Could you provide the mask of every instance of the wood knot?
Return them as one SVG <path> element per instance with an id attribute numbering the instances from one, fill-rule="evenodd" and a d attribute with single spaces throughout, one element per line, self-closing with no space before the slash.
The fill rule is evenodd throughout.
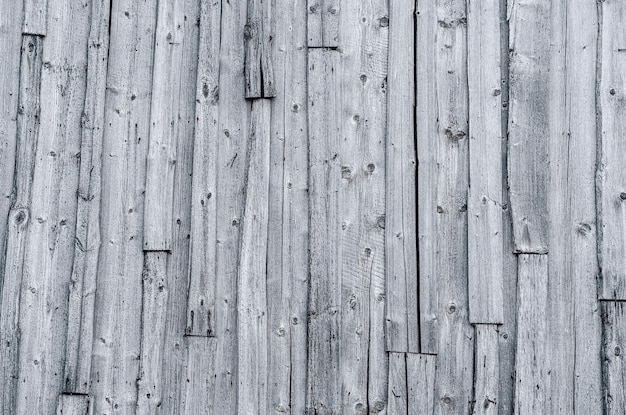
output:
<path id="1" fill-rule="evenodd" d="M 380 27 L 388 27 L 389 23 L 389 20 L 387 16 L 384 16 L 379 19 L 379 23 Z"/>
<path id="2" fill-rule="evenodd" d="M 458 141 L 462 139 L 467 135 L 464 131 L 460 130 L 453 131 L 451 128 L 445 128 L 444 133 L 448 139 L 454 141 Z"/>

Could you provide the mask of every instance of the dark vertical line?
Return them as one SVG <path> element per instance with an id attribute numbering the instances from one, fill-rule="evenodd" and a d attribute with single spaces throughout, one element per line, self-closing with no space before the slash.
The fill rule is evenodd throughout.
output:
<path id="1" fill-rule="evenodd" d="M 417 60 L 417 9 L 419 0 L 415 0 L 413 12 L 413 26 L 412 30 L 413 40 L 412 56 L 410 58 L 413 62 L 413 76 L 412 113 L 411 126 L 413 133 L 413 157 L 415 161 L 415 173 L 414 181 L 415 203 L 415 227 L 417 235 L 415 239 L 416 251 L 417 288 L 416 299 L 417 313 L 418 318 L 416 323 L 417 325 L 418 351 L 422 352 L 422 346 L 423 342 L 421 336 L 421 298 L 420 291 L 421 275 L 419 241 L 419 196 L 418 157 L 418 140 L 416 122 L 417 119 L 416 110 L 417 72 L 416 68 Z M 395 0 L 388 0 L 391 2 Z"/>

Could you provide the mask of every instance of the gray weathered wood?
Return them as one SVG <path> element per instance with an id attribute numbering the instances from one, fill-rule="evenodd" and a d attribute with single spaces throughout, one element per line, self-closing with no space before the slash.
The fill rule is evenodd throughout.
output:
<path id="1" fill-rule="evenodd" d="M 24 34 L 46 36 L 48 0 L 24 0 L 24 18 L 22 31 Z"/>
<path id="2" fill-rule="evenodd" d="M 602 352 L 604 385 L 603 385 L 605 413 L 609 415 L 618 414 L 623 414 L 626 410 L 626 368 L 623 361 L 624 350 L 626 347 L 626 317 L 624 314 L 624 309 L 625 303 L 620 301 L 601 301 L 603 332 Z"/>
<path id="3" fill-rule="evenodd" d="M 386 341 L 388 350 L 402 352 L 419 352 L 418 277 L 417 251 L 416 168 L 414 109 L 415 101 L 414 74 L 414 63 L 405 56 L 415 56 L 414 38 L 405 34 L 415 32 L 414 21 L 415 1 L 393 1 L 389 6 L 389 17 L 393 23 L 389 29 L 389 62 L 394 62 L 389 67 L 387 90 L 387 103 L 386 184 L 385 258 L 387 315 L 386 320 Z"/>
<path id="4" fill-rule="evenodd" d="M 551 57 L 554 53 L 551 42 L 553 32 L 550 20 L 552 16 L 549 3 L 532 0 L 515 0 L 511 10 L 509 47 L 510 51 L 509 86 L 509 150 L 508 169 L 515 248 L 515 253 L 528 253 L 543 254 L 548 252 L 548 208 L 547 204 L 548 166 L 548 144 L 550 135 L 559 133 L 552 128 L 550 104 L 552 100 L 551 89 Z"/>
<path id="5" fill-rule="evenodd" d="M 387 414 L 393 414 L 404 415 L 408 414 L 407 372 L 406 353 L 396 352 L 389 352 L 389 366 L 388 399 Z"/>
<path id="6" fill-rule="evenodd" d="M 273 60 L 274 52 L 274 26 L 275 0 L 247 0 L 247 21 L 244 32 L 245 46 L 245 98 L 268 98 L 277 96 L 274 78 Z"/>
<path id="7" fill-rule="evenodd" d="M 408 414 L 432 414 L 434 410 L 434 393 L 436 361 L 437 357 L 433 355 L 407 353 L 406 358 L 407 384 L 408 406 Z"/>
<path id="8" fill-rule="evenodd" d="M 217 414 L 215 408 L 219 403 L 215 401 L 215 369 L 214 364 L 217 343 L 217 339 L 203 336 L 186 336 L 185 342 L 189 357 L 189 362 L 186 367 L 184 382 L 185 395 L 180 407 L 174 409 L 169 413 L 178 413 L 183 407 L 184 409 L 182 413 L 190 415 L 195 414 Z M 230 412 L 236 412 L 235 408 Z"/>
<path id="9" fill-rule="evenodd" d="M 485 415 L 498 414 L 499 386 L 500 381 L 499 370 L 500 363 L 499 358 L 499 339 L 498 326 L 491 324 L 476 324 L 475 329 L 476 342 L 475 355 L 474 382 L 474 395 L 473 400 L 474 408 L 472 413 Z"/>
<path id="10" fill-rule="evenodd" d="M 111 22 L 103 146 L 102 173 L 101 202 L 101 245 L 95 297 L 95 320 L 90 392 L 94 413 L 104 413 L 115 410 L 122 412 L 134 412 L 136 407 L 141 344 L 141 307 L 143 256 L 143 209 L 145 182 L 145 168 L 149 137 L 154 37 L 156 18 L 155 4 L 120 0 L 112 3 Z"/>
<path id="11" fill-rule="evenodd" d="M 261 413 L 267 406 L 267 382 L 268 362 L 267 358 L 268 342 L 267 301 L 266 275 L 270 162 L 270 102 L 266 99 L 253 100 L 250 118 L 249 161 L 247 175 L 246 199 L 242 224 L 241 249 L 239 261 L 237 306 L 238 343 L 238 413 Z"/>
<path id="12" fill-rule="evenodd" d="M 339 44 L 339 24 L 341 8 L 339 0 L 308 0 L 308 47 L 337 47 Z"/>
<path id="13" fill-rule="evenodd" d="M 13 140 L 17 147 L 13 152 L 15 156 L 15 180 L 12 184 L 12 205 L 9 213 L 6 240 L 6 251 L 1 253 L 5 256 L 3 272 L 0 317 L 0 342 L 4 346 L 0 348 L 0 357 L 2 365 L 2 398 L 0 409 L 8 413 L 15 410 L 18 374 L 18 369 L 20 293 L 23 270 L 23 261 L 27 246 L 27 232 L 31 225 L 31 198 L 39 130 L 40 102 L 40 89 L 43 53 L 43 38 L 35 36 L 24 36 L 22 41 L 19 86 L 19 110 L 17 117 L 16 135 Z"/>
<path id="14" fill-rule="evenodd" d="M 339 244 L 340 231 L 338 190 L 342 173 L 336 145 L 340 140 L 341 115 L 340 110 L 341 100 L 338 82 L 339 62 L 339 52 L 327 49 L 309 49 L 308 60 L 308 102 L 310 225 L 310 295 L 309 302 L 307 411 L 341 412 L 340 326 L 340 311 L 342 307 Z"/>
<path id="15" fill-rule="evenodd" d="M 471 323 L 503 323 L 503 277 L 502 273 L 503 249 L 502 173 L 501 98 L 499 1 L 468 1 L 468 52 L 469 128 L 469 150 L 470 154 L 468 204 L 468 259 L 469 319 Z"/>
<path id="16" fill-rule="evenodd" d="M 90 399 L 88 395 L 82 394 L 61 394 L 58 399 L 56 410 L 56 415 L 89 415 Z"/>
<path id="17" fill-rule="evenodd" d="M 626 5 L 621 1 L 609 0 L 598 4 L 601 20 L 599 32 L 600 41 L 598 47 L 599 66 L 597 97 L 598 102 L 600 151 L 598 163 L 598 193 L 599 253 L 600 265 L 602 272 L 600 298 L 607 299 L 626 299 L 626 224 L 624 220 L 624 211 L 626 207 L 626 173 L 623 168 L 626 145 L 620 138 L 626 133 L 626 124 L 624 120 L 626 109 L 623 98 L 626 93 L 626 77 L 623 72 L 626 40 L 620 27 L 626 15 Z"/>
<path id="18" fill-rule="evenodd" d="M 548 255 L 522 254 L 518 256 L 518 304 L 517 327 L 517 347 L 515 361 L 516 372 L 515 379 L 515 414 L 545 413 L 549 406 L 549 382 L 549 366 L 547 344 L 547 321 L 546 317 L 548 309 Z"/>

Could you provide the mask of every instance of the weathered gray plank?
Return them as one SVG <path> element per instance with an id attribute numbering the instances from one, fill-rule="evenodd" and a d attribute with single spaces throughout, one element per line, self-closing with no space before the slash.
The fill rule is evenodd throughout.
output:
<path id="1" fill-rule="evenodd" d="M 418 279 L 417 249 L 416 168 L 414 109 L 415 101 L 414 72 L 414 61 L 405 57 L 415 55 L 414 38 L 405 34 L 415 32 L 414 21 L 415 2 L 411 0 L 390 2 L 389 7 L 389 17 L 393 23 L 389 29 L 389 46 L 388 59 L 390 63 L 387 90 L 387 103 L 386 180 L 385 262 L 387 315 L 386 320 L 386 338 L 388 350 L 402 352 L 419 352 Z"/>
<path id="2" fill-rule="evenodd" d="M 247 0 L 247 21 L 244 32 L 245 48 L 245 98 L 268 98 L 276 96 L 273 65 L 274 47 L 274 17 L 275 9 L 274 0 Z"/>
<path id="3" fill-rule="evenodd" d="M 399 415 L 408 414 L 408 403 L 407 380 L 407 371 L 406 354 L 398 352 L 389 352 L 388 402 L 387 413 L 390 414 L 397 414 Z"/>
<path id="4" fill-rule="evenodd" d="M 307 25 L 308 31 L 308 47 L 337 47 L 339 44 L 339 20 L 341 10 L 339 0 L 308 0 L 308 21 Z"/>
<path id="5" fill-rule="evenodd" d="M 499 358 L 499 334 L 497 325 L 489 324 L 476 324 L 475 329 L 476 342 L 475 353 L 474 386 L 474 395 L 473 400 L 474 408 L 472 413 L 485 415 L 492 414 L 498 414 L 499 386 L 500 381 L 499 370 L 500 363 Z"/>
<path id="6" fill-rule="evenodd" d="M 547 321 L 546 317 L 548 309 L 548 255 L 522 254 L 518 256 L 518 304 L 517 327 L 517 346 L 515 362 L 516 371 L 515 380 L 515 414 L 548 413 L 549 403 L 547 399 L 549 395 L 548 386 L 549 366 L 547 344 Z"/>
<path id="7" fill-rule="evenodd" d="M 83 113 L 79 183 L 78 187 L 76 235 L 72 273 L 69 294 L 68 324 L 64 376 L 64 391 L 76 393 L 88 393 L 91 367 L 91 351 L 93 339 L 94 298 L 100 241 L 100 199 L 102 144 L 104 125 L 104 113 L 109 32 L 110 0 L 97 0 L 91 2 L 91 27 L 89 35 L 86 94 Z"/>
<path id="8" fill-rule="evenodd" d="M 626 411 L 626 368 L 623 361 L 624 350 L 626 343 L 626 318 L 624 314 L 624 309 L 625 303 L 620 301 L 601 301 L 603 332 L 602 352 L 603 366 L 603 378 L 604 408 L 607 415 L 622 414 Z"/>
<path id="9" fill-rule="evenodd" d="M 61 394 L 58 399 L 56 410 L 56 415 L 89 415 L 90 400 L 89 396 L 84 394 Z"/>
<path id="10" fill-rule="evenodd" d="M 408 414 L 432 414 L 434 410 L 434 392 L 435 382 L 436 356 L 432 355 L 408 353 L 406 357 L 407 382 L 408 404 Z"/>
<path id="11" fill-rule="evenodd" d="M 15 157 L 15 165 L 11 160 L 11 167 L 15 167 L 15 180 L 12 184 L 12 193 L 9 198 L 13 203 L 9 212 L 6 241 L 6 251 L 1 252 L 4 257 L 0 317 L 0 338 L 1 342 L 0 355 L 2 366 L 2 398 L 0 409 L 7 414 L 15 410 L 18 374 L 19 327 L 20 293 L 23 270 L 23 261 L 27 246 L 26 234 L 31 224 L 31 198 L 33 177 L 39 133 L 40 99 L 40 89 L 43 53 L 43 38 L 36 36 L 23 36 L 19 83 L 19 110 L 17 117 L 16 137 L 11 140 L 18 146 L 12 151 Z"/>
<path id="12" fill-rule="evenodd" d="M 163 394 L 162 383 L 162 365 L 168 297 L 167 265 L 168 255 L 165 251 L 160 252 L 154 251 L 144 253 L 142 305 L 141 348 L 139 376 L 137 380 L 138 396 L 136 414 L 154 414 L 161 407 Z"/>
<path id="13" fill-rule="evenodd" d="M 609 0 L 598 4 L 601 20 L 599 32 L 600 39 L 598 55 L 599 59 L 598 104 L 600 150 L 598 168 L 598 190 L 599 252 L 600 265 L 602 272 L 600 299 L 626 299 L 626 222 L 623 217 L 626 208 L 626 173 L 623 168 L 626 145 L 621 138 L 626 132 L 626 124 L 624 120 L 626 109 L 623 100 L 626 89 L 626 77 L 623 70 L 625 60 L 626 36 L 619 27 L 626 17 L 626 5 L 621 1 Z"/>
<path id="14" fill-rule="evenodd" d="M 468 204 L 468 259 L 469 319 L 471 323 L 503 323 L 503 277 L 502 273 L 503 249 L 502 173 L 501 98 L 499 1 L 468 1 L 468 76 L 469 110 L 469 150 L 470 154 Z"/>
<path id="15" fill-rule="evenodd" d="M 24 0 L 24 18 L 22 31 L 24 34 L 45 36 L 47 31 L 47 16 L 48 0 Z"/>
<path id="16" fill-rule="evenodd" d="M 548 137 L 559 132 L 553 130 L 551 123 L 551 107 L 552 97 L 550 88 L 551 76 L 551 57 L 554 52 L 551 42 L 553 32 L 551 20 L 554 15 L 551 11 L 549 3 L 532 0 L 517 0 L 512 5 L 510 22 L 509 113 L 509 150 L 508 169 L 515 248 L 515 253 L 528 253 L 543 254 L 548 252 L 548 208 L 547 204 L 548 166 Z"/>
<path id="17" fill-rule="evenodd" d="M 336 146 L 340 139 L 341 117 L 340 110 L 341 100 L 337 74 L 339 70 L 339 51 L 324 49 L 310 49 L 308 59 L 309 163 L 310 227 L 310 282 L 308 344 L 308 377 L 307 410 L 322 412 L 341 412 L 340 332 L 340 311 L 342 307 L 339 244 L 340 233 L 338 189 L 342 172 Z"/>
<path id="18" fill-rule="evenodd" d="M 184 409 L 182 413 L 190 415 L 199 414 L 217 414 L 214 407 L 219 403 L 214 400 L 215 388 L 215 369 L 214 364 L 217 343 L 217 339 L 204 336 L 185 336 L 185 346 L 188 350 L 189 362 L 186 366 L 186 371 L 184 379 L 185 387 L 185 396 L 179 407 L 173 409 L 168 413 L 178 413 L 183 407 Z M 237 411 L 233 408 L 233 412 Z"/>
<path id="19" fill-rule="evenodd" d="M 220 24 L 221 5 L 202 1 L 200 19 L 200 34 L 198 58 L 196 125 L 194 136 L 192 194 L 191 203 L 191 234 L 190 279 L 187 300 L 187 326 L 184 334 L 214 336 L 212 319 L 215 314 L 216 260 L 216 199 L 215 195 L 217 180 L 217 155 L 219 130 L 218 126 L 219 82 Z"/>
<path id="20" fill-rule="evenodd" d="M 148 148 L 154 38 L 156 18 L 155 4 L 120 0 L 112 4 L 103 146 L 102 172 L 101 203 L 101 244 L 95 296 L 95 320 L 90 392 L 94 413 L 121 412 L 135 412 L 137 398 L 136 382 L 139 374 L 141 339 L 141 306 L 143 258 L 143 209 L 145 182 L 145 167 Z"/>
<path id="21" fill-rule="evenodd" d="M 265 99 L 257 99 L 252 102 L 249 133 L 249 162 L 247 174 L 246 200 L 242 222 L 241 250 L 239 262 L 237 303 L 238 319 L 238 413 L 261 413 L 267 406 L 267 374 L 268 370 L 267 351 L 268 344 L 267 295 L 274 295 L 266 290 L 266 275 L 269 189 L 270 165 L 270 102 Z"/>

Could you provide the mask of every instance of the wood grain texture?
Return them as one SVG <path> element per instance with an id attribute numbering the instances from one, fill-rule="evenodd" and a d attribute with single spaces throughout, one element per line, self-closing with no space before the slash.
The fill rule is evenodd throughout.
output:
<path id="1" fill-rule="evenodd" d="M 434 387 L 436 383 L 435 374 L 437 356 L 433 355 L 407 353 L 406 358 L 408 405 L 408 414 L 432 414 L 434 410 Z"/>
<path id="2" fill-rule="evenodd" d="M 546 314 L 548 310 L 548 255 L 522 254 L 518 256 L 518 305 L 517 328 L 517 346 L 515 362 L 516 371 L 515 382 L 515 414 L 544 413 L 550 406 L 548 384 L 549 369 Z"/>
<path id="3" fill-rule="evenodd" d="M 476 342 L 475 351 L 474 386 L 473 406 L 474 404 L 473 414 L 498 414 L 499 386 L 500 380 L 499 369 L 500 365 L 499 356 L 499 334 L 497 325 L 489 324 L 476 324 L 475 329 Z"/>
<path id="4" fill-rule="evenodd" d="M 215 400 L 215 360 L 217 343 L 217 339 L 204 336 L 185 336 L 185 347 L 188 351 L 189 364 L 186 363 L 184 379 L 184 397 L 178 408 L 171 409 L 169 413 L 177 413 L 184 407 L 183 414 L 216 414 L 215 407 L 219 405 Z"/>
<path id="5" fill-rule="evenodd" d="M 388 403 L 387 412 L 390 414 L 397 414 L 399 415 L 408 414 L 407 371 L 406 354 L 401 352 L 389 352 L 389 362 Z"/>
<path id="6" fill-rule="evenodd" d="M 245 49 L 245 98 L 269 98 L 277 96 L 274 77 L 274 41 L 275 33 L 274 28 L 275 0 L 247 0 L 247 20 L 244 31 Z"/>
<path id="7" fill-rule="evenodd" d="M 548 252 L 548 231 L 549 227 L 547 199 L 548 173 L 548 141 L 552 134 L 558 134 L 551 122 L 551 101 L 560 98 L 552 94 L 551 83 L 551 58 L 558 46 L 551 43 L 553 32 L 551 18 L 555 16 L 551 11 L 548 3 L 537 2 L 533 0 L 516 0 L 511 7 L 509 48 L 510 52 L 509 83 L 509 150 L 508 169 L 515 248 L 515 253 L 544 254 Z"/>
<path id="8" fill-rule="evenodd" d="M 333 48 L 339 46 L 339 26 L 341 9 L 339 0 L 308 0 L 308 21 L 307 25 L 308 31 L 308 47 L 328 47 Z"/>
<path id="9" fill-rule="evenodd" d="M 624 311 L 625 302 L 609 301 L 601 301 L 603 332 L 602 352 L 604 384 L 603 388 L 604 398 L 604 412 L 610 415 L 623 413 L 626 409 L 626 368 L 623 361 L 624 348 L 626 347 L 626 319 Z"/>
<path id="10" fill-rule="evenodd" d="M 32 35 L 45 36 L 47 33 L 47 18 L 48 0 L 24 0 L 24 16 L 22 32 L 25 34 Z M 54 5 L 50 6 L 54 8 Z"/>
<path id="11" fill-rule="evenodd" d="M 414 112 L 415 99 L 414 74 L 415 67 L 412 61 L 403 57 L 415 55 L 414 39 L 406 34 L 415 32 L 413 15 L 416 3 L 412 1 L 390 2 L 389 17 L 393 23 L 389 29 L 389 51 L 388 60 L 395 63 L 389 66 L 389 72 L 387 88 L 387 114 L 388 118 L 386 148 L 386 207 L 385 240 L 386 298 L 387 302 L 386 333 L 387 350 L 403 352 L 419 352 L 420 317 L 418 315 L 418 290 L 417 235 L 416 184 L 416 158 Z"/>
<path id="12" fill-rule="evenodd" d="M 89 415 L 90 403 L 90 399 L 88 395 L 80 394 L 61 394 L 58 399 L 56 410 L 56 415 Z"/>
<path id="13" fill-rule="evenodd" d="M 623 169 L 625 145 L 619 138 L 626 132 L 626 124 L 623 120 L 626 113 L 623 97 L 626 92 L 626 78 L 622 70 L 626 57 L 625 48 L 626 38 L 619 26 L 626 15 L 626 6 L 618 1 L 606 1 L 599 4 L 600 22 L 598 51 L 599 65 L 597 92 L 599 122 L 598 131 L 599 135 L 598 182 L 599 257 L 602 273 L 601 278 L 600 299 L 626 299 L 626 213 L 626 174 Z"/>
<path id="14" fill-rule="evenodd" d="M 501 96 L 499 3 L 491 1 L 469 1 L 468 6 L 468 51 L 469 139 L 470 164 L 469 169 L 468 213 L 468 257 L 469 321 L 473 323 L 488 323 L 497 324 L 503 322 L 503 277 L 502 273 L 503 239 L 502 183 L 503 169 L 501 149 L 502 145 L 501 124 Z"/>

